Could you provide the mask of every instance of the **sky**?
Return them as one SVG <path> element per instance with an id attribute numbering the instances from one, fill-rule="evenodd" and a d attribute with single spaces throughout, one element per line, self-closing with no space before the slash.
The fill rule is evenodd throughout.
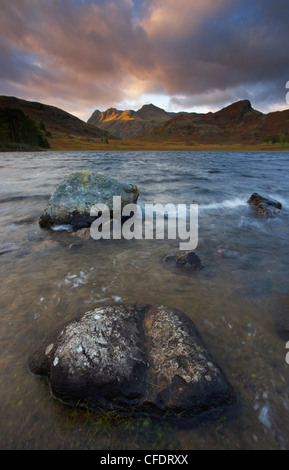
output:
<path id="1" fill-rule="evenodd" d="M 139 109 L 142 105 L 151 103 L 168 111 L 206 112 L 218 110 L 238 100 L 249 99 L 253 107 L 265 113 L 289 108 L 286 102 L 286 85 L 289 80 L 289 0 L 64 0 L 0 0 L 0 94 L 53 105 L 71 113 L 86 122 L 96 108 L 103 111 L 111 107 L 119 109 Z"/>

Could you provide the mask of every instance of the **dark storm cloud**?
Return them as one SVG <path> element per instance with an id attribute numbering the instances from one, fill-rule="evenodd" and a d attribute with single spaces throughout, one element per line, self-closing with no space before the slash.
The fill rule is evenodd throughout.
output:
<path id="1" fill-rule="evenodd" d="M 285 102 L 285 84 L 289 80 L 288 27 L 289 20 L 288 0 L 194 0 L 149 0 L 41 0 L 0 0 L 0 89 L 27 99 L 37 99 L 54 104 L 66 104 L 66 109 L 86 107 L 109 107 L 127 99 L 137 99 L 144 93 L 156 93 L 161 89 L 171 97 L 171 103 L 185 109 L 203 105 L 221 105 L 237 99 L 250 98 L 256 108 L 272 104 Z"/>
<path id="2" fill-rule="evenodd" d="M 273 2 L 269 0 L 255 0 L 254 2 L 243 0 L 212 2 L 191 2 L 190 8 L 188 2 L 180 0 L 177 9 L 173 9 L 173 2 L 155 1 L 159 6 L 171 4 L 171 16 L 164 15 L 165 8 L 159 8 L 158 15 L 152 9 L 150 21 L 147 26 L 150 38 L 154 38 L 159 67 L 159 78 L 169 95 L 181 95 L 182 103 L 191 106 L 195 99 L 195 104 L 200 105 L 200 95 L 206 103 L 206 94 L 210 100 L 213 93 L 216 100 L 218 91 L 221 101 L 226 94 L 229 98 L 233 96 L 241 98 L 253 91 L 264 99 L 264 89 L 268 88 L 268 93 L 265 97 L 267 102 L 284 101 L 284 86 L 289 75 L 289 55 L 286 47 L 289 37 L 289 18 L 288 3 L 284 0 Z M 165 25 L 173 19 L 179 27 L 173 35 L 169 28 L 165 33 Z M 187 18 L 191 18 L 191 27 L 186 26 Z M 261 88 L 258 94 L 258 84 Z M 186 25 L 182 30 L 181 25 Z M 176 97 L 175 102 L 180 98 Z"/>

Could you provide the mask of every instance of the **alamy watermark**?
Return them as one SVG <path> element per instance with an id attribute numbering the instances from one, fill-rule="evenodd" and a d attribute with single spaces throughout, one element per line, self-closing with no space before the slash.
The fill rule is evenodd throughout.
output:
<path id="1" fill-rule="evenodd" d="M 289 90 L 286 95 L 286 102 L 289 106 Z M 288 89 L 289 89 L 289 80 L 286 84 L 285 88 Z"/>
<path id="2" fill-rule="evenodd" d="M 113 211 L 105 204 L 97 204 L 92 206 L 90 213 L 91 217 L 97 217 L 93 222 L 90 228 L 91 237 L 96 240 L 103 239 L 119 239 L 123 238 L 127 240 L 135 239 L 140 240 L 144 239 L 149 240 L 155 239 L 160 240 L 168 239 L 181 240 L 179 247 L 180 250 L 195 250 L 198 244 L 198 204 L 192 204 L 188 205 L 184 204 L 144 204 L 144 212 L 140 205 L 131 203 L 121 207 L 121 196 L 113 196 Z"/>

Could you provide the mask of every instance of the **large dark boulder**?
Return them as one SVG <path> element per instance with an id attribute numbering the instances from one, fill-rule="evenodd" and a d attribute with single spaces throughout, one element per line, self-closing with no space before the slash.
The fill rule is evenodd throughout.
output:
<path id="1" fill-rule="evenodd" d="M 46 207 L 43 211 L 39 221 L 40 226 L 44 228 L 48 228 L 54 225 L 70 225 L 75 228 L 89 227 L 96 217 L 90 215 L 91 207 L 98 204 L 105 204 L 111 212 L 113 209 L 113 196 L 121 196 L 121 209 L 126 205 L 132 203 L 136 203 L 139 195 L 138 188 L 132 184 L 119 182 L 118 180 L 96 173 L 88 171 L 80 171 L 71 174 L 64 178 L 59 184 L 52 195 Z"/>
<path id="2" fill-rule="evenodd" d="M 255 206 L 256 211 L 260 214 L 264 216 L 273 215 L 275 215 L 281 211 L 282 205 L 280 202 L 266 198 L 261 196 L 257 193 L 253 193 L 248 201 L 247 200 L 248 204 Z"/>
<path id="3" fill-rule="evenodd" d="M 67 324 L 60 333 L 45 342 L 29 359 L 29 367 L 34 374 L 48 376 L 53 396 L 64 403 L 74 405 L 84 404 L 92 409 L 102 408 L 124 412 L 148 413 L 154 415 L 193 417 L 207 412 L 221 414 L 224 405 L 234 403 L 234 393 L 224 374 L 207 350 L 194 323 L 181 311 L 162 306 L 142 305 L 114 305 L 93 310 L 86 313 L 78 320 Z"/>

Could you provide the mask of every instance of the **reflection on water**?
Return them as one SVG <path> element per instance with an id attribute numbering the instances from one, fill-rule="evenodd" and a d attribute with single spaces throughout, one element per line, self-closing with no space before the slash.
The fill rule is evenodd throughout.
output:
<path id="1" fill-rule="evenodd" d="M 1 449 L 183 449 L 288 449 L 289 367 L 285 360 L 285 342 L 276 334 L 276 323 L 288 323 L 289 314 L 288 287 L 289 202 L 288 188 L 289 153 L 153 152 L 54 152 L 34 154 L 2 154 L 0 173 L 1 190 L 0 197 L 1 224 L 0 233 L 1 284 L 0 339 L 1 343 L 0 410 L 1 429 L 0 444 Z M 26 361 L 43 337 L 65 322 L 95 306 L 115 302 L 140 302 L 162 304 L 181 309 L 195 321 L 208 347 L 225 372 L 237 394 L 237 406 L 233 416 L 226 414 L 219 421 L 203 423 L 197 427 L 174 425 L 164 420 L 155 422 L 146 417 L 122 419 L 108 414 L 94 414 L 68 408 L 52 399 L 46 382 L 30 374 Z M 81 169 L 97 171 L 138 185 L 140 192 L 139 203 L 199 203 L 199 244 L 196 251 L 205 268 L 190 275 L 168 269 L 161 263 L 165 255 L 178 251 L 178 242 L 171 240 L 130 240 L 85 241 L 66 231 L 50 231 L 39 229 L 38 219 L 45 204 L 60 179 L 72 171 Z M 282 213 L 276 218 L 266 220 L 258 217 L 245 202 L 254 191 L 283 202 Z"/>

